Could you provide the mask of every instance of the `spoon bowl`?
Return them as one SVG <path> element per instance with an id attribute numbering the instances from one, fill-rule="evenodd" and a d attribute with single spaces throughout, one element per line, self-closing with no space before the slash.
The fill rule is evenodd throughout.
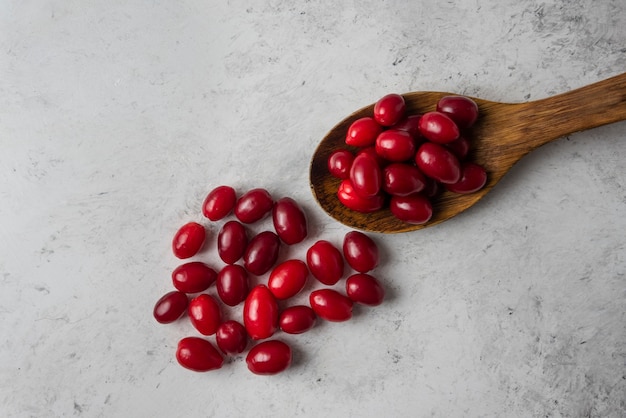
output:
<path id="1" fill-rule="evenodd" d="M 471 129 L 470 139 L 472 148 L 468 159 L 481 165 L 486 169 L 488 176 L 486 186 L 477 192 L 469 194 L 458 194 L 445 191 L 433 199 L 433 216 L 427 223 L 418 225 L 406 223 L 395 218 L 387 207 L 372 213 L 361 213 L 348 209 L 339 202 L 337 192 L 340 181 L 329 173 L 327 163 L 329 156 L 338 149 L 354 149 L 345 144 L 346 133 L 352 122 L 360 118 L 373 115 L 374 104 L 361 108 L 340 122 L 328 132 L 316 149 L 310 165 L 310 184 L 314 197 L 320 205 L 331 217 L 352 228 L 379 233 L 396 233 L 412 231 L 436 225 L 459 214 L 472 206 L 488 193 L 521 158 L 539 146 L 573 133 L 620 121 L 626 120 L 626 73 L 584 87 L 544 99 L 522 103 L 502 103 L 471 97 L 479 106 L 479 119 Z M 402 95 L 405 99 L 407 114 L 417 114 L 435 110 L 436 103 L 442 97 L 455 94 L 442 92 L 410 92 Z"/>

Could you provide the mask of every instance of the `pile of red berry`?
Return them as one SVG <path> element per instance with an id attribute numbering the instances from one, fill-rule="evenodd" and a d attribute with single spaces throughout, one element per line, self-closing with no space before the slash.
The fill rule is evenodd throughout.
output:
<path id="1" fill-rule="evenodd" d="M 436 103 L 436 110 L 421 114 L 407 114 L 404 97 L 397 94 L 388 94 L 376 102 L 372 116 L 363 117 L 350 124 L 344 143 L 356 150 L 342 149 L 333 152 L 328 159 L 328 168 L 331 174 L 341 180 L 337 193 L 340 202 L 350 209 L 365 213 L 377 211 L 387 204 L 395 217 L 407 223 L 422 224 L 430 220 L 433 211 L 431 200 L 443 187 L 455 193 L 473 193 L 485 185 L 487 177 L 485 169 L 476 163 L 467 160 L 470 148 L 469 130 L 479 117 L 478 105 L 471 99 L 463 96 L 445 96 Z"/>
<path id="2" fill-rule="evenodd" d="M 329 321 L 345 321 L 351 318 L 354 303 L 372 306 L 381 304 L 384 297 L 383 287 L 370 273 L 379 263 L 378 247 L 370 237 L 358 231 L 348 232 L 344 237 L 341 250 L 327 240 L 318 240 L 306 250 L 306 261 L 294 259 L 278 262 L 281 248 L 303 242 L 308 234 L 307 219 L 301 207 L 292 198 L 282 198 L 275 201 L 267 190 L 259 188 L 250 190 L 239 197 L 231 186 L 218 186 L 210 192 L 203 203 L 202 214 L 212 222 L 223 221 L 217 236 L 217 252 L 224 265 L 218 270 L 201 261 L 189 261 L 175 268 L 172 273 L 172 283 L 175 289 L 162 296 L 154 306 L 153 314 L 158 323 L 173 323 L 186 315 L 193 326 L 202 336 L 190 336 L 179 340 L 175 357 L 183 367 L 196 371 L 207 371 L 222 368 L 224 356 L 241 354 L 247 349 L 251 340 L 256 344 L 247 351 L 246 360 L 249 370 L 256 374 L 276 374 L 288 368 L 292 360 L 292 349 L 282 339 L 270 339 L 278 333 L 299 334 L 310 330 L 319 318 Z M 196 222 L 188 222 L 176 232 L 172 244 L 174 255 L 181 260 L 197 256 L 207 241 L 207 228 Z M 290 304 L 290 300 L 305 289 L 310 275 L 317 279 L 317 288 L 310 285 L 309 304 Z M 251 237 L 249 226 L 271 215 L 273 230 L 266 230 Z M 345 281 L 345 293 L 335 287 L 345 275 L 344 260 L 353 271 Z M 226 319 L 227 310 L 242 306 L 241 320 Z M 207 336 L 214 336 L 217 347 L 209 340 Z M 210 290 L 215 282 L 215 291 Z"/>

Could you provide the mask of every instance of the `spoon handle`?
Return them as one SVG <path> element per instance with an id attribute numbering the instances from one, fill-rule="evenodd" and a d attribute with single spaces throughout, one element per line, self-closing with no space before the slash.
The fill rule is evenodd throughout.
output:
<path id="1" fill-rule="evenodd" d="M 608 79 L 596 83 L 548 98 L 526 103 L 520 106 L 520 124 L 526 127 L 526 139 L 531 149 L 573 133 L 620 121 L 626 120 L 626 72 Z"/>

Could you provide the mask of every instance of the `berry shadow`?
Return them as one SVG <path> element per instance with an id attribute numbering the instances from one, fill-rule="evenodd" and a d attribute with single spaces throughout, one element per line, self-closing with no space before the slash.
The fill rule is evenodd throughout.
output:
<path id="1" fill-rule="evenodd" d="M 302 367 L 309 361 L 309 357 L 306 353 L 306 351 L 301 348 L 299 344 L 292 341 L 286 341 L 291 348 L 292 354 L 292 359 L 291 364 L 289 369 L 293 371 L 298 369 Z"/>

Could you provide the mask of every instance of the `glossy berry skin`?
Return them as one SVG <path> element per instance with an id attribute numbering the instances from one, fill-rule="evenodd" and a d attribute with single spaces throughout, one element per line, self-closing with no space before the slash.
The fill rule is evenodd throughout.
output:
<path id="1" fill-rule="evenodd" d="M 214 335 L 221 322 L 221 314 L 218 302 L 213 296 L 206 294 L 200 294 L 194 298 L 189 302 L 188 313 L 192 325 L 203 335 Z"/>
<path id="2" fill-rule="evenodd" d="M 292 245 L 303 241 L 307 235 L 307 220 L 303 210 L 297 202 L 291 198 L 285 197 L 276 201 L 272 210 L 272 215 L 273 223 L 276 233 L 285 244 Z"/>
<path id="3" fill-rule="evenodd" d="M 355 157 L 353 153 L 348 150 L 342 149 L 334 151 L 330 156 L 327 163 L 330 174 L 334 177 L 340 179 L 345 179 L 349 178 L 350 170 Z"/>
<path id="4" fill-rule="evenodd" d="M 310 305 L 317 316 L 328 321 L 335 322 L 341 322 L 349 320 L 352 316 L 353 301 L 346 296 L 332 289 L 321 289 L 311 292 L 309 299 Z"/>
<path id="5" fill-rule="evenodd" d="M 383 303 L 385 293 L 383 288 L 376 278 L 368 274 L 358 273 L 350 276 L 346 281 L 346 293 L 349 298 L 355 302 L 358 303 L 370 306 L 377 306 Z"/>
<path id="6" fill-rule="evenodd" d="M 248 244 L 244 256 L 244 267 L 251 273 L 258 276 L 263 275 L 273 267 L 278 257 L 280 246 L 280 239 L 276 234 L 270 231 L 264 231 L 252 238 Z"/>
<path id="7" fill-rule="evenodd" d="M 359 147 L 365 147 L 373 145 L 378 135 L 383 129 L 383 127 L 371 117 L 363 117 L 353 122 L 348 129 L 345 141 L 347 145 Z"/>
<path id="8" fill-rule="evenodd" d="M 487 175 L 485 169 L 481 166 L 477 164 L 468 162 L 463 164 L 461 168 L 461 177 L 457 183 L 445 185 L 447 189 L 453 192 L 462 194 L 473 193 L 483 188 L 487 180 Z"/>
<path id="9" fill-rule="evenodd" d="M 362 213 L 369 213 L 377 211 L 383 207 L 385 200 L 384 196 L 381 194 L 370 197 L 362 197 L 356 192 L 352 183 L 348 178 L 340 183 L 337 193 L 338 200 L 345 206 L 350 209 Z"/>
<path id="10" fill-rule="evenodd" d="M 180 259 L 186 259 L 196 255 L 201 248 L 204 242 L 206 235 L 205 227 L 195 222 L 189 222 L 181 227 L 175 234 L 172 243 L 173 254 Z"/>
<path id="11" fill-rule="evenodd" d="M 368 198 L 376 195 L 380 192 L 382 184 L 382 171 L 378 161 L 369 154 L 365 153 L 360 153 L 355 158 L 350 171 L 350 179 L 356 193 L 361 197 Z"/>
<path id="12" fill-rule="evenodd" d="M 419 129 L 422 136 L 433 142 L 443 144 L 451 142 L 457 139 L 460 135 L 460 131 L 458 127 L 448 115 L 440 112 L 428 112 L 421 116 L 419 123 Z"/>
<path id="13" fill-rule="evenodd" d="M 271 337 L 277 331 L 278 327 L 279 308 L 276 299 L 268 288 L 264 285 L 256 285 L 250 292 L 245 301 L 243 311 L 244 325 L 247 332 L 250 337 L 255 340 L 259 340 Z"/>
<path id="14" fill-rule="evenodd" d="M 311 274 L 322 283 L 328 285 L 333 285 L 338 282 L 343 275 L 344 269 L 344 261 L 341 252 L 330 242 L 323 240 L 319 240 L 308 249 L 306 256 L 307 265 Z"/>
<path id="15" fill-rule="evenodd" d="M 246 357 L 246 362 L 249 370 L 253 373 L 259 375 L 273 375 L 281 372 L 285 370 L 291 365 L 292 359 L 292 352 L 290 347 L 284 342 L 277 340 L 271 340 L 259 343 L 253 347 L 248 353 Z"/>
<path id="16" fill-rule="evenodd" d="M 409 133 L 415 140 L 421 139 L 421 135 L 419 131 L 419 121 L 422 115 L 420 114 L 415 114 L 413 115 L 409 115 L 402 119 L 397 123 L 391 127 L 392 129 L 405 131 Z"/>
<path id="17" fill-rule="evenodd" d="M 347 233 L 344 237 L 342 248 L 343 250 L 343 255 L 348 264 L 355 270 L 361 273 L 365 273 L 374 269 L 379 264 L 379 251 L 377 245 L 370 237 L 359 231 L 352 231 Z"/>
<path id="18" fill-rule="evenodd" d="M 451 184 L 455 183 L 460 179 L 461 173 L 461 167 L 458 158 L 449 150 L 443 146 L 432 142 L 425 142 L 419 148 L 416 154 L 415 159 L 417 166 L 426 176 L 445 184 Z"/>
<path id="19" fill-rule="evenodd" d="M 156 303 L 153 310 L 153 315 L 157 322 L 164 324 L 172 323 L 177 320 L 186 312 L 188 305 L 188 298 L 185 293 L 178 291 L 171 291 L 162 296 Z"/>
<path id="20" fill-rule="evenodd" d="M 236 306 L 245 300 L 249 290 L 249 281 L 248 274 L 244 267 L 237 264 L 223 266 L 217 276 L 216 286 L 219 298 L 228 306 Z"/>
<path id="21" fill-rule="evenodd" d="M 268 287 L 275 297 L 279 300 L 284 300 L 294 296 L 300 292 L 305 286 L 309 273 L 307 266 L 302 260 L 291 259 L 283 262 L 274 268 L 270 274 L 268 281 Z"/>
<path id="22" fill-rule="evenodd" d="M 186 293 L 196 293 L 201 292 L 209 288 L 215 281 L 217 277 L 217 273 L 209 266 L 201 262 L 190 262 L 178 266 L 172 273 L 172 281 L 175 288 L 180 291 Z"/>
<path id="23" fill-rule="evenodd" d="M 390 129 L 383 132 L 377 137 L 375 147 L 377 154 L 388 161 L 395 162 L 400 162 L 409 160 L 413 158 L 416 150 L 415 145 L 415 141 L 409 132 L 395 129 Z"/>
<path id="24" fill-rule="evenodd" d="M 407 196 L 392 196 L 390 203 L 390 210 L 395 217 L 404 222 L 417 225 L 426 223 L 431 219 L 433 212 L 433 208 L 429 199 L 425 196 L 419 193 Z"/>
<path id="25" fill-rule="evenodd" d="M 470 98 L 462 96 L 445 96 L 439 100 L 436 107 L 437 111 L 447 114 L 458 126 L 459 128 L 464 129 L 470 128 L 477 121 L 479 114 L 479 110 L 477 104 Z"/>
<path id="26" fill-rule="evenodd" d="M 380 125 L 388 127 L 393 125 L 400 121 L 404 116 L 406 108 L 405 100 L 401 95 L 395 94 L 388 94 L 379 99 L 374 106 L 374 118 Z"/>
<path id="27" fill-rule="evenodd" d="M 233 209 L 237 199 L 235 190 L 229 186 L 218 186 L 209 192 L 202 205 L 202 212 L 204 216 L 213 221 L 217 221 L 222 219 L 228 215 Z"/>
<path id="28" fill-rule="evenodd" d="M 248 241 L 247 231 L 245 226 L 237 221 L 233 220 L 225 223 L 218 234 L 217 245 L 218 256 L 227 264 L 234 264 L 244 255 Z"/>
<path id="29" fill-rule="evenodd" d="M 422 191 L 425 187 L 427 182 L 426 178 L 418 168 L 411 164 L 401 163 L 394 163 L 385 167 L 383 171 L 383 190 L 392 195 L 406 196 L 407 195 Z"/>
<path id="30" fill-rule="evenodd" d="M 271 211 L 274 202 L 270 194 L 267 190 L 261 188 L 257 188 L 248 191 L 238 199 L 234 208 L 235 215 L 240 222 L 247 224 L 253 223 L 262 219 Z"/>
<path id="31" fill-rule="evenodd" d="M 244 326 L 238 322 L 233 320 L 229 320 L 222 323 L 218 328 L 216 334 L 216 342 L 219 349 L 226 354 L 240 354 L 246 349 L 248 342 L 248 336 Z"/>
<path id="32" fill-rule="evenodd" d="M 315 324 L 317 318 L 313 309 L 305 305 L 295 305 L 297 306 L 292 306 L 285 309 L 280 313 L 279 320 L 279 326 L 282 331 L 289 334 L 301 334 L 311 329 Z"/>
<path id="33" fill-rule="evenodd" d="M 223 364 L 223 357 L 210 341 L 196 337 L 187 337 L 180 340 L 177 346 L 176 355 L 176 359 L 180 365 L 190 370 L 198 372 L 205 372 L 221 368 Z"/>
<path id="34" fill-rule="evenodd" d="M 378 164 L 381 169 L 385 166 L 388 162 L 377 153 L 375 145 L 374 146 L 363 148 L 357 151 L 356 157 L 362 154 L 366 154 L 373 158 Z"/>

